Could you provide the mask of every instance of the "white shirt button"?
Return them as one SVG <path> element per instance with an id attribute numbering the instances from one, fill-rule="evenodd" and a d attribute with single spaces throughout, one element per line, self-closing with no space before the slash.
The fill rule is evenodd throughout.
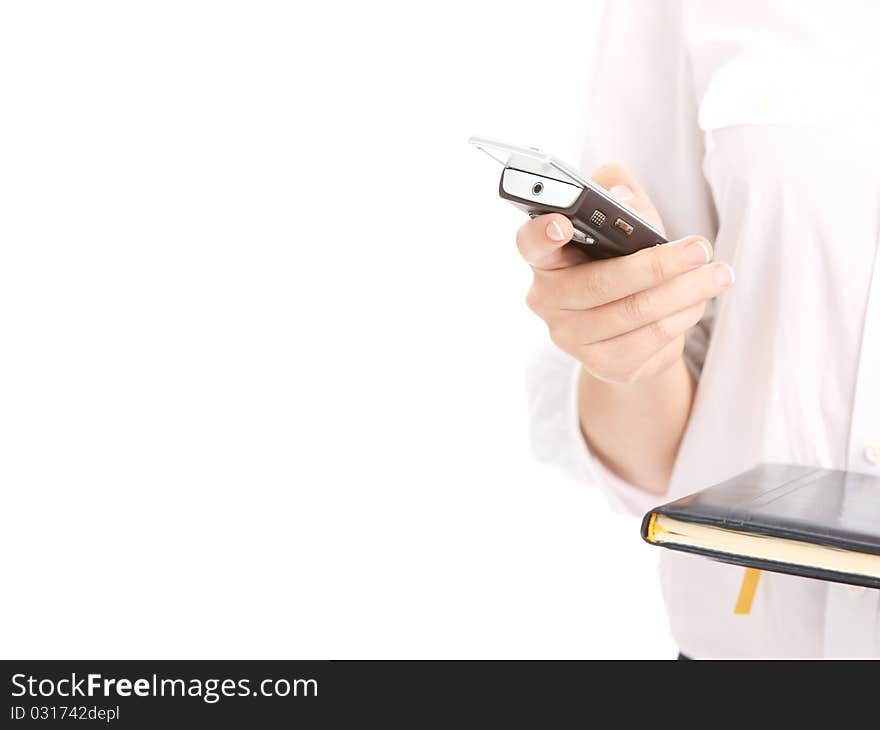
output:
<path id="1" fill-rule="evenodd" d="M 870 442 L 865 446 L 864 455 L 867 461 L 873 464 L 880 464 L 880 440 L 877 440 Z"/>

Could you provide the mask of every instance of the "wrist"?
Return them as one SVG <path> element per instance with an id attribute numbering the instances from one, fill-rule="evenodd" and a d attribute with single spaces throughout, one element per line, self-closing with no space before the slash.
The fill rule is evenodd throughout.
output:
<path id="1" fill-rule="evenodd" d="M 682 354 L 678 356 L 656 372 L 628 381 L 621 381 L 607 380 L 591 373 L 581 363 L 581 390 L 591 383 L 598 387 L 623 393 L 634 393 L 661 390 L 672 385 L 678 385 L 686 380 L 693 385 L 695 382 L 690 369 Z"/>
<path id="2" fill-rule="evenodd" d="M 679 357 L 662 371 L 632 383 L 611 383 L 594 378 L 582 367 L 578 391 L 578 406 L 582 436 L 593 454 L 617 476 L 652 493 L 661 494 L 666 490 L 683 433 L 689 417 L 696 382 L 685 360 Z"/>

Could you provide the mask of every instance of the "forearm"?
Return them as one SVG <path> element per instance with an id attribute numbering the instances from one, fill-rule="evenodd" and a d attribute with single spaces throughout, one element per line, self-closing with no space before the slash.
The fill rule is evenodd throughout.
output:
<path id="1" fill-rule="evenodd" d="M 661 494 L 666 492 L 679 446 L 689 417 L 696 382 L 684 361 L 680 358 L 673 366 L 654 376 L 632 383 L 610 383 L 596 379 L 582 370 L 579 385 L 579 409 L 581 429 L 589 448 L 611 471 L 627 481 L 652 493 Z"/>

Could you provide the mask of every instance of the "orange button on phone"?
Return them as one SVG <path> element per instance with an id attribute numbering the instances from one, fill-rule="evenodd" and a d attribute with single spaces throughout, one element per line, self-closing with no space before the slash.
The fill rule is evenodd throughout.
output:
<path id="1" fill-rule="evenodd" d="M 614 223 L 614 226 L 623 231 L 627 236 L 631 235 L 634 229 L 632 225 L 621 218 L 617 218 Z"/>

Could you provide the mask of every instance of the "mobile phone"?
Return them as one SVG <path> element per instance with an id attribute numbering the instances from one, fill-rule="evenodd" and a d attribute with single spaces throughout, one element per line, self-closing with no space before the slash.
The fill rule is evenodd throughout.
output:
<path id="1" fill-rule="evenodd" d="M 536 148 L 523 148 L 481 137 L 470 137 L 469 142 L 503 165 L 498 194 L 533 217 L 549 213 L 559 213 L 569 218 L 574 226 L 574 235 L 571 243 L 593 259 L 608 258 L 624 255 L 667 241 L 656 227 L 612 197 L 600 186 L 586 179 L 571 166 Z"/>

